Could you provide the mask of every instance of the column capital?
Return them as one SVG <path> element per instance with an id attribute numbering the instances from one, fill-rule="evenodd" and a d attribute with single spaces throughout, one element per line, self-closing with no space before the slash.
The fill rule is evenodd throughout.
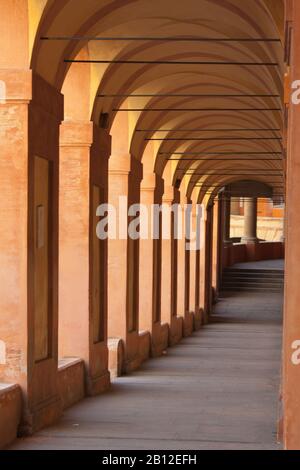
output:
<path id="1" fill-rule="evenodd" d="M 154 192 L 156 188 L 156 176 L 154 173 L 150 175 L 148 175 L 142 180 L 141 185 L 141 192 Z"/>
<path id="2" fill-rule="evenodd" d="M 93 142 L 93 123 L 89 121 L 88 122 L 80 121 L 63 121 L 60 127 L 60 147 L 81 147 L 86 148 L 91 146 Z"/>
<path id="3" fill-rule="evenodd" d="M 230 222 L 231 210 L 230 212 L 231 204 L 231 199 L 229 194 L 225 192 L 222 195 L 223 216 L 223 242 L 225 245 L 229 245 L 233 243 L 232 242 L 230 238 Z"/>
<path id="4" fill-rule="evenodd" d="M 0 78 L 1 90 L 0 101 L 1 103 L 18 104 L 23 103 L 28 104 L 32 99 L 32 70 L 14 70 L 0 69 Z"/>
<path id="5" fill-rule="evenodd" d="M 32 104 L 38 112 L 44 112 L 45 119 L 52 118 L 56 121 L 60 122 L 63 120 L 64 108 L 64 98 L 61 92 L 51 85 L 39 75 L 31 70 L 22 70 L 0 69 L 0 104 L 17 105 L 23 104 L 27 105 Z"/>
<path id="6" fill-rule="evenodd" d="M 127 175 L 130 173 L 131 169 L 131 156 L 128 152 L 123 154 L 112 154 L 109 160 L 109 169 L 108 171 L 109 175 Z"/>
<path id="7" fill-rule="evenodd" d="M 170 204 L 174 202 L 174 187 L 171 185 L 165 185 L 164 189 L 164 193 L 162 197 L 162 202 L 168 204 Z"/>
<path id="8" fill-rule="evenodd" d="M 240 242 L 249 244 L 258 243 L 259 241 L 257 237 L 257 198 L 253 197 L 246 197 L 244 200 L 244 235 Z"/>

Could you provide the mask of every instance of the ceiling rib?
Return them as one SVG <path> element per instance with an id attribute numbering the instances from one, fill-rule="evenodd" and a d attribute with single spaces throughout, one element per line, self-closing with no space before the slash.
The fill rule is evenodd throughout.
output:
<path id="1" fill-rule="evenodd" d="M 251 38 L 247 37 L 233 38 L 202 37 L 182 37 L 168 36 L 164 37 L 136 36 L 137 37 L 131 36 L 104 37 L 90 36 L 41 36 L 40 39 L 50 41 L 50 40 L 61 41 L 105 41 L 156 41 L 179 42 L 226 42 L 224 43 L 233 42 L 271 42 L 281 44 L 281 40 L 278 38 Z"/>
<path id="2" fill-rule="evenodd" d="M 165 97 L 198 97 L 205 98 L 209 97 L 209 98 L 213 97 L 232 98 L 242 97 L 249 98 L 278 98 L 282 97 L 278 94 L 169 94 L 167 93 L 163 94 L 160 93 L 156 94 L 98 94 L 97 97 L 100 98 L 113 98 L 118 97 L 135 98 L 152 97 L 156 98 Z"/>
<path id="3" fill-rule="evenodd" d="M 181 61 L 151 60 L 132 60 L 114 59 L 110 60 L 106 59 L 64 59 L 65 64 L 66 63 L 95 64 L 95 63 L 104 64 L 117 64 L 138 65 L 142 64 L 157 65 L 190 65 L 221 66 L 260 66 L 276 67 L 279 65 L 278 62 L 252 62 L 230 61 L 224 62 L 226 61 Z"/>
<path id="4" fill-rule="evenodd" d="M 270 131 L 275 132 L 275 131 L 279 132 L 282 130 L 279 128 L 248 128 L 232 129 L 228 129 L 224 128 L 226 129 L 136 129 L 135 133 L 136 132 L 243 132 Z"/>
<path id="5" fill-rule="evenodd" d="M 113 108 L 112 112 L 132 112 L 130 111 L 137 112 L 176 112 L 213 112 L 217 111 L 234 112 L 254 112 L 252 111 L 267 112 L 282 111 L 282 108 Z"/>

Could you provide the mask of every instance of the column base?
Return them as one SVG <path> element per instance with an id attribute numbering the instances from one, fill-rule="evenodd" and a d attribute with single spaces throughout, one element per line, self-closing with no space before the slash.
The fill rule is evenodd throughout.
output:
<path id="1" fill-rule="evenodd" d="M 109 365 L 108 365 L 111 377 L 113 378 L 121 376 L 123 372 L 123 366 L 125 359 L 125 348 L 123 340 L 119 338 L 108 338 L 109 361 Z"/>
<path id="2" fill-rule="evenodd" d="M 150 354 L 150 349 L 151 337 L 149 331 L 144 331 L 139 333 L 135 332 L 129 334 L 127 338 L 127 342 L 120 338 L 108 338 L 109 360 L 109 369 L 111 377 L 118 377 L 124 374 L 126 374 L 138 369 L 145 360 L 149 358 Z"/>
<path id="3" fill-rule="evenodd" d="M 104 392 L 110 389 L 111 384 L 110 379 L 110 372 L 107 370 L 102 374 L 96 377 L 92 377 L 88 375 L 86 377 L 86 394 L 89 396 L 95 396 Z"/>
<path id="4" fill-rule="evenodd" d="M 160 357 L 167 348 L 168 346 L 169 329 L 168 324 L 164 324 L 158 323 L 160 324 L 155 324 L 152 332 L 151 339 L 151 357 Z"/>
<path id="5" fill-rule="evenodd" d="M 30 409 L 27 407 L 24 412 L 23 417 L 18 430 L 18 437 L 25 436 L 30 436 L 39 430 L 46 427 L 51 425 L 58 421 L 62 414 L 62 403 L 59 395 L 56 395 L 36 405 Z"/>
<path id="6" fill-rule="evenodd" d="M 22 395 L 20 387 L 17 385 L 2 385 L 0 391 L 1 412 L 0 415 L 0 450 L 4 449 L 7 446 L 14 442 L 17 437 L 17 432 L 20 421 L 21 416 L 22 400 Z"/>
<path id="7" fill-rule="evenodd" d="M 192 312 L 186 312 L 184 316 L 183 323 L 183 336 L 186 337 L 190 336 L 193 333 L 194 329 L 194 313 Z"/>
<path id="8" fill-rule="evenodd" d="M 139 345 L 139 366 L 150 357 L 151 351 L 151 335 L 149 331 L 144 331 L 139 333 L 138 337 Z"/>
<path id="9" fill-rule="evenodd" d="M 127 374 L 139 369 L 139 368 L 141 364 L 141 360 L 140 355 L 138 355 L 124 362 L 123 369 L 124 373 Z"/>
<path id="10" fill-rule="evenodd" d="M 204 311 L 202 308 L 202 323 L 203 325 L 207 325 L 209 322 L 209 315 L 207 311 Z"/>
<path id="11" fill-rule="evenodd" d="M 197 331 L 201 329 L 203 324 L 203 318 L 204 314 L 203 310 L 198 308 L 195 312 L 194 315 L 194 330 Z"/>
<path id="12" fill-rule="evenodd" d="M 171 320 L 171 324 L 169 327 L 169 341 L 168 339 L 169 346 L 173 346 L 179 343 L 183 336 L 183 318 L 181 317 L 177 317 L 173 316 Z"/>
<path id="13" fill-rule="evenodd" d="M 248 244 L 255 244 L 259 243 L 260 240 L 256 237 L 242 237 L 241 239 L 241 243 Z"/>
<path id="14" fill-rule="evenodd" d="M 78 402 L 84 398 L 86 393 L 85 388 L 85 365 L 83 360 L 79 358 L 64 358 L 59 360 L 58 369 L 58 376 L 59 392 L 62 403 L 63 411 Z"/>

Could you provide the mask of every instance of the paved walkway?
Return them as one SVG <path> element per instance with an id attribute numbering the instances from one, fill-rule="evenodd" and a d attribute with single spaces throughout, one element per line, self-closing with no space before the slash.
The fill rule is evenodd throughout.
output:
<path id="1" fill-rule="evenodd" d="M 86 399 L 65 412 L 59 424 L 40 432 L 31 438 L 19 439 L 12 449 L 158 449 L 162 450 L 185 449 L 280 449 L 276 442 L 276 423 L 279 383 L 281 328 L 281 294 L 262 294 L 244 293 L 221 299 L 216 308 L 213 322 L 192 336 L 183 340 L 178 346 L 169 349 L 166 356 L 146 362 L 141 370 L 131 375 L 117 379 L 114 383 L 110 392 L 98 397 Z"/>
<path id="2" fill-rule="evenodd" d="M 257 261 L 251 262 L 237 263 L 231 267 L 234 267 L 232 268 L 249 269 L 265 269 L 280 270 L 284 270 L 284 260 L 282 259 L 274 259 L 276 260 L 271 260 Z"/>

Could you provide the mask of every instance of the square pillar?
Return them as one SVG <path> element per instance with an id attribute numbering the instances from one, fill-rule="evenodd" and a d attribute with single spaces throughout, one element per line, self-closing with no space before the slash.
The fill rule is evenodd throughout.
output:
<path id="1" fill-rule="evenodd" d="M 161 291 L 161 317 L 163 322 L 169 324 L 169 345 L 171 346 L 178 343 L 182 337 L 183 333 L 183 317 L 177 317 L 177 241 L 174 236 L 174 216 L 171 211 L 173 203 L 178 203 L 178 192 L 174 193 L 174 187 L 165 187 L 165 191 L 163 196 L 162 203 L 166 206 L 166 210 L 162 214 L 162 225 L 165 231 L 165 238 L 163 232 L 162 241 L 162 268 Z"/>
<path id="2" fill-rule="evenodd" d="M 139 239 L 134 240 L 128 237 L 128 227 L 130 220 L 127 209 L 133 204 L 138 204 L 140 200 L 140 183 L 142 179 L 142 164 L 128 154 L 123 155 L 113 155 L 110 160 L 109 169 L 109 204 L 115 208 L 117 221 L 122 217 L 125 226 L 117 225 L 116 238 L 109 238 L 108 247 L 108 333 L 110 341 L 120 339 L 124 342 L 124 355 L 121 370 L 126 373 L 138 368 L 141 362 L 139 347 L 140 343 L 139 332 Z M 120 196 L 124 199 L 120 206 Z"/>
<path id="3" fill-rule="evenodd" d="M 201 230 L 201 234 L 202 238 L 200 254 L 200 306 L 204 313 L 204 321 L 208 321 L 208 317 L 212 310 L 212 229 L 213 225 L 212 218 L 212 210 L 213 206 L 209 205 L 206 209 L 202 223 Z"/>
<path id="4" fill-rule="evenodd" d="M 186 249 L 187 238 L 186 235 L 186 206 L 189 202 L 187 198 L 178 191 L 178 197 L 179 203 L 178 208 L 182 226 L 180 229 L 179 238 L 177 242 L 178 249 L 177 260 L 177 315 L 178 317 L 182 316 L 184 320 L 183 323 L 183 330 L 184 336 L 189 336 L 193 330 L 193 315 L 189 310 L 190 266 L 190 251 Z"/>
<path id="5" fill-rule="evenodd" d="M 105 130 L 98 128 L 91 122 L 75 122 L 69 121 L 63 123 L 60 130 L 60 214 L 59 246 L 60 250 L 59 263 L 59 357 L 79 357 L 85 361 L 85 385 L 87 395 L 94 395 L 107 389 L 110 384 L 108 368 L 107 330 L 107 241 L 98 239 L 96 232 L 97 221 L 96 212 L 98 206 L 108 202 L 108 160 L 110 153 L 110 137 Z"/>
<path id="6" fill-rule="evenodd" d="M 197 205 L 193 203 L 191 218 L 191 227 L 192 231 L 196 234 L 195 245 L 189 252 L 190 261 L 189 266 L 189 307 L 194 316 L 194 327 L 196 331 L 201 327 L 202 321 L 202 312 L 200 308 L 199 301 L 199 285 L 200 281 L 199 277 L 200 245 L 200 215 L 202 214 L 197 214 Z"/>
<path id="7" fill-rule="evenodd" d="M 189 298 L 188 294 L 189 288 L 189 253 L 186 249 L 186 239 L 185 232 L 186 228 L 185 211 L 185 206 L 188 202 L 186 197 L 180 195 L 179 193 L 180 202 L 178 208 L 181 213 L 180 216 L 182 220 L 182 228 L 181 233 L 179 233 L 178 245 L 177 266 L 177 316 L 184 316 L 189 310 Z"/>
<path id="8" fill-rule="evenodd" d="M 213 207 L 213 242 L 212 240 L 213 245 L 212 264 L 213 262 L 212 269 L 213 269 L 212 274 L 212 286 L 214 290 L 214 301 L 217 301 L 219 289 L 221 274 L 221 270 L 222 268 L 221 263 L 222 243 L 221 236 L 222 232 L 221 227 L 222 220 L 221 207 L 221 200 L 219 197 L 217 201 Z"/>
<path id="9" fill-rule="evenodd" d="M 154 218 L 153 205 L 160 205 L 162 201 L 162 197 L 164 185 L 162 178 L 155 174 L 149 176 L 142 182 L 141 189 L 141 204 L 147 210 L 148 218 L 148 234 L 147 239 L 140 239 L 140 264 L 139 271 L 140 293 L 140 320 L 139 324 L 140 330 L 149 331 L 151 334 L 151 355 L 154 357 L 161 355 L 168 345 L 168 325 L 161 323 L 161 272 L 162 266 L 161 253 L 162 249 L 161 230 L 161 213 L 157 213 L 159 238 L 153 238 Z"/>
<path id="10" fill-rule="evenodd" d="M 257 232 L 257 198 L 251 197 L 246 197 L 244 200 L 244 234 L 242 238 L 242 243 L 258 243 Z"/>
<path id="11" fill-rule="evenodd" d="M 299 282 L 300 274 L 300 216 L 299 207 L 300 189 L 299 185 L 300 171 L 300 137 L 299 133 L 300 123 L 300 105 L 290 102 L 289 106 L 287 164 L 286 215 L 285 280 L 284 301 L 283 361 L 282 405 L 283 421 L 283 439 L 285 450 L 300 450 L 300 402 L 299 398 L 300 378 L 300 318 L 299 314 L 300 296 Z M 294 1 L 290 11 L 292 22 L 292 41 L 290 79 L 291 83 L 300 79 L 300 5 L 299 1 Z M 290 89 L 291 94 L 295 91 Z"/>
<path id="12" fill-rule="evenodd" d="M 2 224 L 0 235 L 0 261 L 1 265 L 0 294 L 0 338 L 2 351 L 0 365 L 0 381 L 20 384 L 23 394 L 23 412 L 19 434 L 30 434 L 43 427 L 49 425 L 58 419 L 62 411 L 58 388 L 58 313 L 57 309 L 58 289 L 58 192 L 59 127 L 63 115 L 63 96 L 32 71 L 0 70 L 0 79 L 5 85 L 5 99 L 0 108 L 0 119 L 2 132 L 0 140 L 0 168 L 1 188 L 0 209 Z"/>
<path id="13" fill-rule="evenodd" d="M 231 244 L 230 233 L 231 212 L 231 198 L 229 194 L 225 192 L 226 193 L 222 193 L 222 197 L 223 217 L 223 225 L 224 223 L 223 230 L 223 240 L 224 244 Z"/>
<path id="14" fill-rule="evenodd" d="M 231 215 L 235 215 L 239 216 L 240 214 L 240 198 L 238 196 L 235 196 L 231 197 L 231 205 L 230 209 Z"/>

